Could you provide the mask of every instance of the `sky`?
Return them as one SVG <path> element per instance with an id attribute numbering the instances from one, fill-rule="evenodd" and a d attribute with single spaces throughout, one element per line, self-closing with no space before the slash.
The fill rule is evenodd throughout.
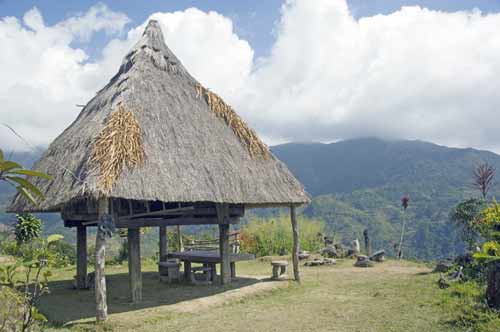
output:
<path id="1" fill-rule="evenodd" d="M 500 109 L 500 0 L 271 0 L 249 1 L 219 0 L 81 1 L 55 1 L 0 0 L 0 149 L 25 151 L 32 146 L 47 145 L 75 119 L 81 109 L 75 105 L 87 103 L 117 71 L 123 57 L 138 39 L 148 19 L 154 18 L 160 22 L 168 45 L 194 77 L 224 98 L 270 145 L 293 141 L 316 141 L 327 142 L 351 138 L 373 136 L 390 139 L 420 139 L 451 146 L 480 148 L 500 152 L 500 133 L 497 122 Z M 20 139 L 10 128 L 25 139 Z"/>

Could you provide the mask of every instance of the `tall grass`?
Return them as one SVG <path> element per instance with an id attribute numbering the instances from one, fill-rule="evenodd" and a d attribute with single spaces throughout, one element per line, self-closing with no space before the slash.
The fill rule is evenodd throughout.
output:
<path id="1" fill-rule="evenodd" d="M 241 246 L 244 252 L 252 253 L 258 256 L 278 255 L 291 252 L 293 241 L 291 224 L 289 216 L 281 215 L 282 216 L 268 218 L 264 219 L 260 218 L 252 218 L 247 224 L 243 226 L 240 232 Z M 323 240 L 322 235 L 325 229 L 325 225 L 323 221 L 302 217 L 298 217 L 300 250 L 317 251 L 323 247 Z"/>

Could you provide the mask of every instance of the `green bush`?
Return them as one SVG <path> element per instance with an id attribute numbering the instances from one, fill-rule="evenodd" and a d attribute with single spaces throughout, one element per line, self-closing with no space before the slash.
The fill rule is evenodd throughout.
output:
<path id="1" fill-rule="evenodd" d="M 474 281 L 462 283 L 454 283 L 443 296 L 443 303 L 455 303 L 455 305 L 449 308 L 453 318 L 449 321 L 450 325 L 461 330 L 473 332 L 497 332 L 500 325 L 500 318 L 497 312 L 489 308 L 486 304 L 484 292 L 485 284 Z M 448 301 L 452 297 L 459 301 Z"/>
<path id="2" fill-rule="evenodd" d="M 293 241 L 291 222 L 289 216 L 282 216 L 266 219 L 255 218 L 250 220 L 241 230 L 241 247 L 243 251 L 255 254 L 259 256 L 279 255 L 291 252 Z M 323 246 L 323 239 L 319 234 L 323 233 L 325 227 L 324 222 L 316 220 L 298 217 L 300 250 L 317 251 Z"/>
<path id="3" fill-rule="evenodd" d="M 21 296 L 16 290 L 9 287 L 0 287 L 0 332 L 18 331 L 22 328 L 23 312 L 23 301 Z"/>
<path id="4" fill-rule="evenodd" d="M 24 214 L 20 215 L 16 215 L 17 221 L 14 232 L 16 239 L 19 244 L 26 243 L 32 240 L 40 237 L 42 230 L 42 221 L 34 216 L 30 214 Z"/>

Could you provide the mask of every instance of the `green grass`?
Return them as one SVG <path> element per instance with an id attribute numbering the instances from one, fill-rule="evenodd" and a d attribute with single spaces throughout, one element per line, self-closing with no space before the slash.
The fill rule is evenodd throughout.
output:
<path id="1" fill-rule="evenodd" d="M 442 291 L 438 288 L 436 282 L 439 276 L 431 273 L 428 267 L 420 263 L 388 261 L 368 269 L 354 268 L 351 260 L 341 261 L 335 266 L 301 267 L 303 281 L 301 285 L 286 281 L 272 284 L 264 282 L 256 283 L 257 276 L 266 276 L 271 274 L 270 257 L 255 261 L 238 263 L 238 275 L 245 276 L 230 286 L 213 286 L 168 285 L 157 282 L 156 265 L 149 261 L 143 262 L 143 303 L 134 306 L 128 302 L 128 278 L 126 266 L 107 266 L 109 320 L 105 324 L 96 326 L 94 320 L 94 291 L 78 291 L 71 289 L 71 280 L 74 274 L 74 268 L 56 270 L 50 285 L 51 293 L 41 300 L 40 309 L 52 321 L 47 331 L 55 332 L 120 331 L 322 331 L 394 332 L 407 331 L 443 332 L 452 331 L 487 332 L 498 331 L 500 326 L 498 315 L 478 306 L 484 291 L 479 285 L 469 283 L 456 285 Z M 257 287 L 256 285 L 274 285 L 249 295 L 244 291 Z M 178 310 L 187 306 L 190 310 Z"/>

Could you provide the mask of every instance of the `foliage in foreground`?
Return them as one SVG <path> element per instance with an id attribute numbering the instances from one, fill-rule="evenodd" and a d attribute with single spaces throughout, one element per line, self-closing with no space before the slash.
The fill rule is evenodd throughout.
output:
<path id="1" fill-rule="evenodd" d="M 241 230 L 241 245 L 243 251 L 255 254 L 258 256 L 279 255 L 285 254 L 290 252 L 293 245 L 292 230 L 289 216 L 283 215 L 266 219 L 252 218 Z M 325 228 L 324 222 L 308 218 L 298 217 L 300 249 L 308 251 L 317 251 L 323 247 L 323 236 Z"/>
<path id="2" fill-rule="evenodd" d="M 62 235 L 54 234 L 45 239 L 40 239 L 28 243 L 24 243 L 21 248 L 22 255 L 18 257 L 14 264 L 0 266 L 0 295 L 2 305 L 0 309 L 0 332 L 26 332 L 39 330 L 39 326 L 48 320 L 39 312 L 37 306 L 38 306 L 40 297 L 49 292 L 48 285 L 48 279 L 51 275 L 49 268 L 57 258 L 57 254 L 53 252 L 53 247 L 58 241 L 62 239 Z"/>
<path id="3" fill-rule="evenodd" d="M 447 322 L 455 329 L 472 332 L 495 332 L 499 330 L 500 324 L 500 317 L 498 312 L 489 308 L 486 302 L 485 295 L 485 287 L 483 283 L 472 281 L 462 283 L 454 283 L 443 295 L 441 304 L 452 313 L 453 318 Z"/>

